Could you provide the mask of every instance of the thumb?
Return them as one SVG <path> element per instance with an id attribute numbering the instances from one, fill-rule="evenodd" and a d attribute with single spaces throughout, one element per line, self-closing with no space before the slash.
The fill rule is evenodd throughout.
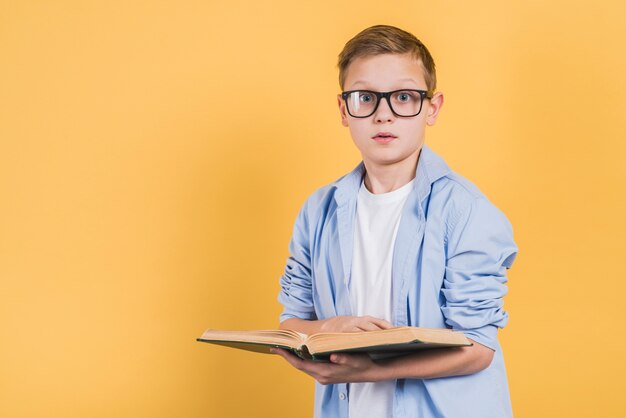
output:
<path id="1" fill-rule="evenodd" d="M 345 363 L 346 358 L 347 357 L 339 354 L 333 353 L 332 355 L 331 353 L 330 360 L 331 362 L 337 364 L 341 364 Z"/>

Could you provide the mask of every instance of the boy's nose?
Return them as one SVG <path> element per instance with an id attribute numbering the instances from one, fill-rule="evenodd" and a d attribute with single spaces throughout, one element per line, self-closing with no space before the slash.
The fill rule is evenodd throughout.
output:
<path id="1" fill-rule="evenodd" d="M 395 118 L 395 115 L 390 108 L 389 104 L 385 98 L 381 98 L 381 101 L 378 106 L 374 115 L 375 122 L 379 123 L 391 121 Z"/>

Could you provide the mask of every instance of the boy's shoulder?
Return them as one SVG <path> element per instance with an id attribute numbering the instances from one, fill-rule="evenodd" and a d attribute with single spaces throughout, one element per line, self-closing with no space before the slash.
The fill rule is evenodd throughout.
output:
<path id="1" fill-rule="evenodd" d="M 457 206 L 459 210 L 470 206 L 475 202 L 482 200 L 489 201 L 486 195 L 471 181 L 457 172 L 451 171 L 431 184 L 433 185 L 430 198 L 441 198 L 446 200 L 449 204 Z"/>

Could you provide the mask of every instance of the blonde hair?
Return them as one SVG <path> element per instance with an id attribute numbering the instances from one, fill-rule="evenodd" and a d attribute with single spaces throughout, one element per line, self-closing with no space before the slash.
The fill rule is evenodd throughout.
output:
<path id="1" fill-rule="evenodd" d="M 357 58 L 376 55 L 387 54 L 403 54 L 410 53 L 421 64 L 429 95 L 430 96 L 434 93 L 436 86 L 436 74 L 434 61 L 430 53 L 423 43 L 412 34 L 396 27 L 385 25 L 375 25 L 360 32 L 347 42 L 338 57 L 339 79 L 339 83 L 342 90 L 344 85 L 348 67 Z"/>

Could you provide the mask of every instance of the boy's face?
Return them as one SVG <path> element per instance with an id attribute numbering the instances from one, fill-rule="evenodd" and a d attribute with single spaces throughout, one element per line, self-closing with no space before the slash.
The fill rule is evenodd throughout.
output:
<path id="1" fill-rule="evenodd" d="M 401 117 L 394 114 L 389 107 L 388 101 L 382 98 L 376 110 L 371 116 L 364 118 L 355 118 L 348 113 L 345 101 L 338 95 L 338 103 L 343 125 L 349 128 L 353 141 L 359 150 L 366 165 L 388 166 L 405 163 L 417 158 L 424 142 L 426 125 L 433 125 L 443 102 L 443 94 L 435 93 L 431 99 L 424 98 L 421 111 L 416 117 Z M 356 58 L 348 67 L 343 91 L 358 90 L 369 90 L 379 92 L 386 92 L 403 89 L 427 90 L 421 64 L 409 54 L 384 54 L 382 55 Z M 384 138 L 378 137 L 379 132 L 392 136 Z"/>

